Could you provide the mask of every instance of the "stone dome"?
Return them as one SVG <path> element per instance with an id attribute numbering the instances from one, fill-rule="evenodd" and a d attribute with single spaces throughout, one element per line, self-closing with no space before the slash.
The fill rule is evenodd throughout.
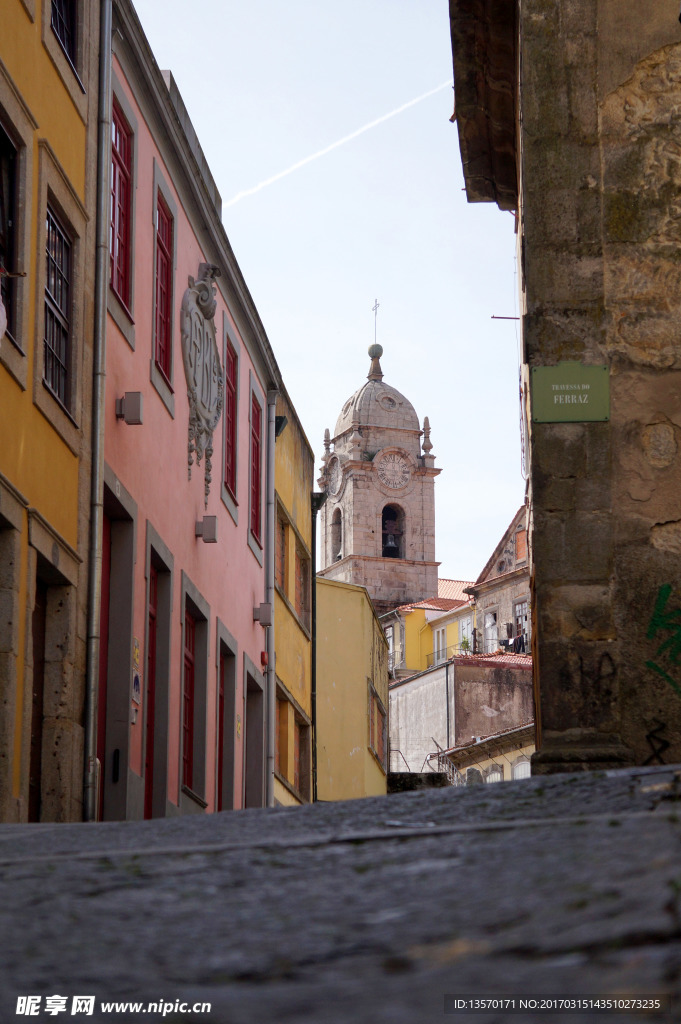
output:
<path id="1" fill-rule="evenodd" d="M 392 430 L 408 430 L 420 433 L 420 426 L 417 414 L 413 406 L 406 397 L 393 387 L 383 382 L 379 360 L 383 350 L 380 345 L 373 345 L 368 349 L 372 362 L 368 381 L 352 395 L 344 405 L 335 425 L 334 437 L 338 437 L 356 425 L 360 428 L 371 427 Z"/>

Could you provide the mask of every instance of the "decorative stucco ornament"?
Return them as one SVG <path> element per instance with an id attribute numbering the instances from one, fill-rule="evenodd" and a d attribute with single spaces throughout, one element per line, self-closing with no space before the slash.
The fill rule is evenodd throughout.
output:
<path id="1" fill-rule="evenodd" d="M 219 268 L 211 264 L 201 262 L 197 280 L 190 276 L 181 307 L 181 341 L 184 367 L 188 391 L 189 413 L 188 444 L 188 476 L 191 480 L 191 467 L 195 457 L 198 466 L 205 453 L 205 507 L 207 508 L 210 489 L 213 447 L 213 433 L 219 421 L 224 402 L 224 380 L 216 338 L 214 320 L 216 305 L 214 281 L 220 274 Z"/>

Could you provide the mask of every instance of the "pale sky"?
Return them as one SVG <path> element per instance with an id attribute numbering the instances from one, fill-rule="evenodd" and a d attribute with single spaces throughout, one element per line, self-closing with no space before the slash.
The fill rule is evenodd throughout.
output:
<path id="1" fill-rule="evenodd" d="M 374 302 L 378 298 L 377 340 L 383 347 L 383 379 L 406 395 L 420 416 L 430 418 L 434 456 L 442 472 L 436 481 L 436 551 L 442 577 L 475 580 L 524 497 L 520 452 L 518 384 L 518 322 L 491 318 L 517 316 L 514 219 L 491 204 L 467 204 L 464 192 L 456 126 L 448 121 L 453 111 L 452 67 L 447 0 L 226 0 L 190 9 L 181 0 L 137 0 L 136 9 L 159 65 L 172 71 L 223 199 L 223 223 L 317 461 L 318 476 L 325 426 L 332 431 L 343 403 L 364 383 L 370 366 L 366 348 L 374 341 Z"/>

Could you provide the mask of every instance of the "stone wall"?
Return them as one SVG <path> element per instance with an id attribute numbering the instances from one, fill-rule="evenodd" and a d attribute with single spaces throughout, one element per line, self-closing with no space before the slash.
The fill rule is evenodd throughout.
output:
<path id="1" fill-rule="evenodd" d="M 681 35 L 676 4 L 664 2 L 644 6 L 635 0 L 526 0 L 521 6 L 521 177 L 520 200 L 525 353 L 530 368 L 569 360 L 609 366 L 610 420 L 598 423 L 534 423 L 530 435 L 533 564 L 537 629 L 537 692 L 540 747 L 532 771 L 681 760 L 681 668 L 675 663 L 681 648 L 681 458 L 681 320 L 679 316 L 681 212 Z"/>
<path id="2" fill-rule="evenodd" d="M 477 663 L 472 659 L 457 659 L 455 663 L 455 686 L 456 716 L 455 745 L 459 746 L 472 742 L 478 737 L 484 737 L 524 725 L 533 720 L 532 677 L 531 663 L 522 668 L 517 667 L 489 666 Z"/>

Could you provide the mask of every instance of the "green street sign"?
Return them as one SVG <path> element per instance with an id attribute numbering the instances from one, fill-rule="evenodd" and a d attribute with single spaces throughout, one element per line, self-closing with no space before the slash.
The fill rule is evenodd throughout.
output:
<path id="1" fill-rule="evenodd" d="M 531 373 L 532 422 L 571 422 L 608 421 L 610 416 L 609 372 L 607 365 L 585 365 L 578 362 L 562 362 L 555 366 L 532 367 Z"/>

